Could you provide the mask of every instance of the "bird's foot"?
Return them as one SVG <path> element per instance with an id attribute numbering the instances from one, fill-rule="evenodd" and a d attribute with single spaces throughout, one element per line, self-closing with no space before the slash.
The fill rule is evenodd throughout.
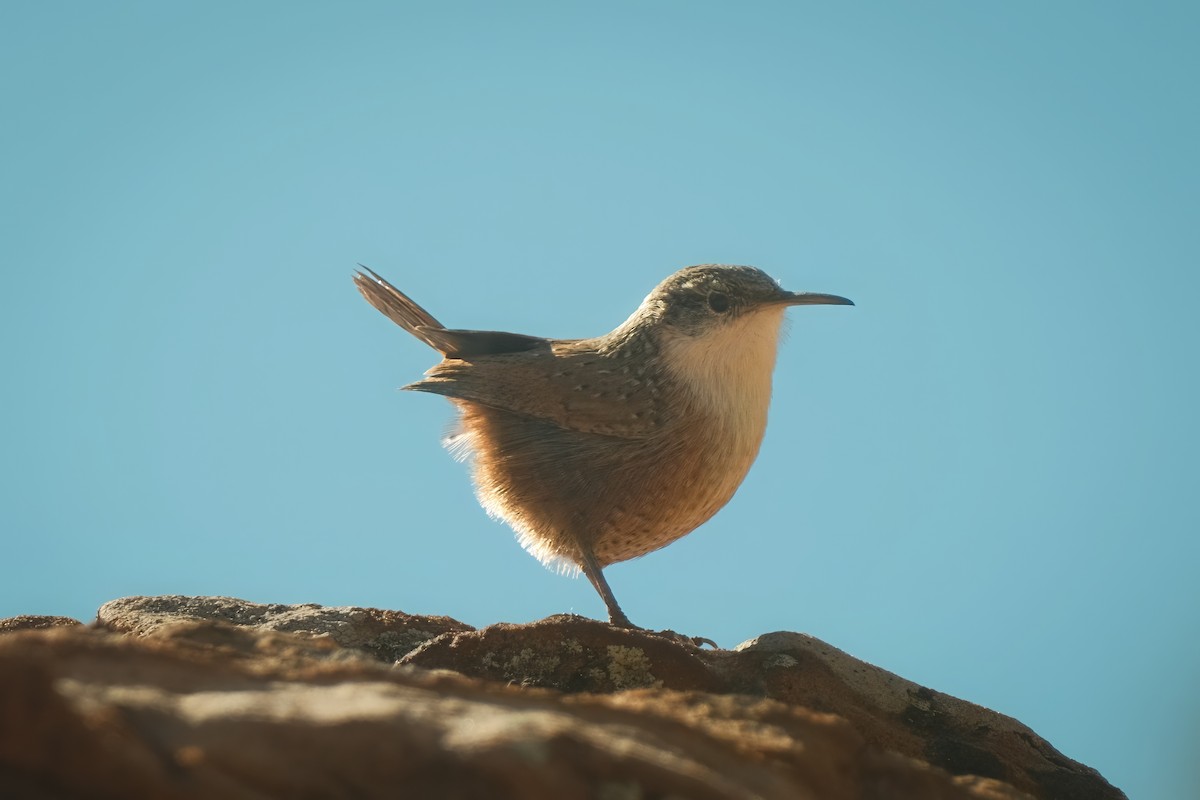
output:
<path id="1" fill-rule="evenodd" d="M 623 613 L 618 617 L 614 615 L 610 615 L 609 623 L 615 627 L 638 631 L 681 644 L 699 649 L 704 645 L 708 645 L 714 649 L 721 649 L 715 641 L 706 637 L 690 636 L 670 630 L 655 631 L 634 625 Z"/>
<path id="2" fill-rule="evenodd" d="M 648 631 L 654 635 L 669 639 L 674 641 L 700 649 L 703 645 L 709 645 L 713 650 L 721 649 L 715 641 L 706 637 L 696 636 L 690 636 L 669 630 L 661 631 Z"/>

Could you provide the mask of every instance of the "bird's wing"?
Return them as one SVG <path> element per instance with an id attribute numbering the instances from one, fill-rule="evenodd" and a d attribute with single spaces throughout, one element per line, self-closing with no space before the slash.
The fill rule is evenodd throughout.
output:
<path id="1" fill-rule="evenodd" d="M 421 327 L 420 332 L 434 343 L 435 348 L 449 358 L 464 359 L 479 356 L 521 352 L 539 349 L 550 350 L 551 341 L 540 337 L 499 331 L 480 331 Z"/>
<path id="2" fill-rule="evenodd" d="M 448 358 L 428 371 L 425 379 L 403 388 L 456 398 L 551 422 L 565 429 L 623 438 L 645 438 L 654 434 L 664 422 L 664 408 L 657 385 L 638 376 L 625 359 L 578 347 L 576 342 L 554 342 L 539 340 L 549 346 L 518 352 L 508 352 L 477 358 Z"/>
<path id="3" fill-rule="evenodd" d="M 376 273 L 364 267 L 354 278 L 357 288 L 370 303 L 397 324 L 442 353 L 446 359 L 427 372 L 427 378 L 403 388 L 435 393 L 551 422 L 565 429 L 624 438 L 643 438 L 652 435 L 663 422 L 663 408 L 656 383 L 642 379 L 622 356 L 602 354 L 586 340 L 553 340 L 506 332 L 446 329 L 435 317 Z"/>

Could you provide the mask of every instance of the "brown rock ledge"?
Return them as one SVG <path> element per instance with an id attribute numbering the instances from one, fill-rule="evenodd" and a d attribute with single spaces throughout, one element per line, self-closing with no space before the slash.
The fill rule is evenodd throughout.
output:
<path id="1" fill-rule="evenodd" d="M 116 600 L 100 609 L 100 628 L 25 630 L 0 635 L 0 798 L 247 798 L 292 797 L 619 798 L 1124 798 L 1095 771 L 1068 759 L 1015 720 L 905 681 L 802 634 L 768 634 L 731 651 L 705 651 L 664 637 L 564 615 L 525 625 L 496 625 L 477 632 L 453 620 L 366 609 L 251 604 L 228 598 L 169 597 Z"/>

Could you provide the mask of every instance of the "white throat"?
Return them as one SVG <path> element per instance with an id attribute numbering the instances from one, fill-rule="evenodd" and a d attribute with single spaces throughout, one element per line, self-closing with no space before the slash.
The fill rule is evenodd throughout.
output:
<path id="1" fill-rule="evenodd" d="M 765 428 L 779 337 L 786 307 L 780 305 L 757 310 L 729 324 L 699 336 L 673 336 L 664 339 L 662 357 L 673 375 L 689 391 L 698 410 L 710 416 L 714 424 L 720 425 L 741 444 L 750 445 L 756 453 Z"/>

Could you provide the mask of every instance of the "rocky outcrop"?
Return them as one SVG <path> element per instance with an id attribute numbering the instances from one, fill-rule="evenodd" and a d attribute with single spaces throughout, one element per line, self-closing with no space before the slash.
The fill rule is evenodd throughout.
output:
<path id="1" fill-rule="evenodd" d="M 150 635 L 183 621 L 216 621 L 259 630 L 299 634 L 309 637 L 326 637 L 340 647 L 359 652 L 385 662 L 392 663 L 422 644 L 443 634 L 472 631 L 472 627 L 447 617 L 415 616 L 396 611 L 353 607 L 325 607 L 312 604 L 258 604 L 227 597 L 160 596 L 124 598 L 108 602 L 101 607 L 97 615 L 98 624 L 108 629 L 140 636 Z"/>
<path id="2" fill-rule="evenodd" d="M 368 609 L 253 604 L 227 598 L 166 597 L 117 600 L 102 607 L 97 625 L 16 630 L 0 636 L 0 798 L 210 798 L 335 797 L 576 798 L 1122 798 L 1097 773 L 1064 757 L 1017 721 L 910 683 L 801 634 L 768 634 L 731 651 L 702 650 L 671 635 L 621 630 L 577 617 L 554 617 L 528 625 L 498 625 L 477 631 L 456 621 Z"/>
<path id="3" fill-rule="evenodd" d="M 81 626 L 81 622 L 72 618 L 60 616 L 30 615 L 21 615 L 15 617 L 0 619 L 0 633 L 21 630 L 48 629 L 46 628 Z"/>

